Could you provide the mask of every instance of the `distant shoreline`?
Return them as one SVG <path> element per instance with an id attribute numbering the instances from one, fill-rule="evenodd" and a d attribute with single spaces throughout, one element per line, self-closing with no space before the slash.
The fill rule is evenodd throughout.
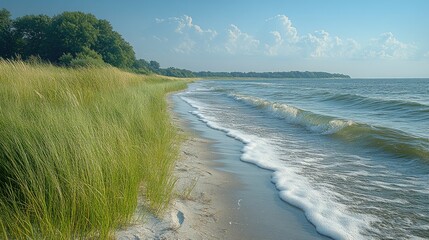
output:
<path id="1" fill-rule="evenodd" d="M 351 78 L 349 75 L 337 73 L 320 72 L 300 71 L 295 71 L 263 72 L 222 72 L 200 71 L 198 72 L 185 69 L 180 69 L 171 67 L 169 68 L 159 68 L 151 69 L 153 72 L 161 75 L 177 77 L 185 77 L 208 78 L 255 78 L 272 79 L 270 78 L 279 79 L 283 79 L 290 78 L 294 79 L 303 78 L 312 78 L 316 79 L 327 78 L 337 78 L 346 79 Z"/>
<path id="2" fill-rule="evenodd" d="M 418 79 L 429 80 L 429 77 L 424 77 L 418 78 L 412 77 L 406 78 L 408 77 L 399 77 L 395 78 L 389 77 L 359 77 L 353 78 L 355 77 L 345 78 L 270 78 L 248 77 L 197 77 L 193 79 L 196 80 L 277 80 L 281 81 L 286 80 L 357 80 L 355 79 L 364 80 L 381 80 L 385 79 L 396 80 L 409 80 Z"/>
<path id="3" fill-rule="evenodd" d="M 280 80 L 278 81 L 287 80 L 331 80 L 349 80 L 354 78 L 271 78 L 251 77 L 199 77 L 195 79 L 202 80 Z"/>

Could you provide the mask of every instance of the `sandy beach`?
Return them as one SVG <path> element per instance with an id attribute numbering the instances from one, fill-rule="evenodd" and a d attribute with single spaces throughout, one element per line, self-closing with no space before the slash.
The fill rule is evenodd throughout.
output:
<path id="1" fill-rule="evenodd" d="M 223 198 L 230 189 L 229 186 L 231 183 L 229 174 L 213 169 L 209 161 L 212 156 L 204 150 L 209 143 L 208 141 L 191 135 L 184 143 L 182 147 L 181 158 L 177 163 L 175 170 L 178 181 L 176 186 L 177 196 L 172 205 L 161 217 L 156 217 L 148 214 L 141 211 L 136 213 L 135 222 L 128 228 L 117 232 L 116 237 L 119 239 L 226 239 L 230 238 L 228 231 L 229 220 L 227 215 L 231 206 L 227 206 L 226 202 Z"/>
<path id="2" fill-rule="evenodd" d="M 274 187 L 269 180 L 271 172 L 258 168 L 254 165 L 242 162 L 239 159 L 243 145 L 235 140 L 227 137 L 221 132 L 209 128 L 189 112 L 193 109 L 173 94 L 169 99 L 170 110 L 174 122 L 185 137 L 180 150 L 180 158 L 176 164 L 174 173 L 177 178 L 176 189 L 176 197 L 168 210 L 161 216 L 156 217 L 144 211 L 141 199 L 131 226 L 117 230 L 115 235 L 117 239 L 286 239 L 324 239 L 325 237 L 317 233 L 314 227 L 306 220 L 302 211 L 281 201 Z"/>
<path id="3" fill-rule="evenodd" d="M 144 211 L 142 199 L 139 199 L 139 207 L 138 207 L 131 225 L 116 232 L 116 239 L 238 239 L 240 236 L 232 236 L 229 230 L 231 223 L 230 209 L 237 207 L 225 198 L 231 195 L 233 185 L 237 184 L 230 174 L 216 169 L 220 164 L 214 162 L 216 156 L 210 151 L 212 142 L 199 136 L 197 132 L 193 131 L 183 119 L 179 118 L 172 108 L 173 103 L 170 99 L 170 108 L 174 122 L 185 139 L 182 144 L 180 152 L 180 157 L 176 164 L 174 173 L 177 178 L 176 189 L 176 197 L 171 206 L 162 216 L 154 216 Z"/>

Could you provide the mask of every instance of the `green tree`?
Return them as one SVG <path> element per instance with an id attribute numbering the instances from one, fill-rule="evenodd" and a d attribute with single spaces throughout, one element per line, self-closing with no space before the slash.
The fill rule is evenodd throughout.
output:
<path id="1" fill-rule="evenodd" d="M 104 20 L 98 20 L 96 27 L 98 29 L 99 33 L 97 40 L 93 45 L 93 49 L 101 55 L 104 61 L 114 66 L 124 68 L 131 67 L 135 60 L 135 54 L 131 45 L 122 38 L 120 34 L 114 31 L 111 25 L 108 21 Z"/>
<path id="2" fill-rule="evenodd" d="M 49 59 L 53 61 L 57 61 L 59 57 L 65 53 L 69 53 L 75 56 L 86 48 L 91 48 L 96 42 L 99 32 L 96 26 L 97 20 L 94 15 L 80 12 L 65 12 L 52 18 L 51 30 L 52 36 L 51 41 L 51 49 Z"/>
<path id="3" fill-rule="evenodd" d="M 51 17 L 44 15 L 27 15 L 16 19 L 13 23 L 14 33 L 17 38 L 17 42 L 18 50 L 24 58 L 28 58 L 30 56 L 39 56 L 43 59 L 48 59 L 50 46 L 49 40 L 51 37 L 50 33 Z"/>
<path id="4" fill-rule="evenodd" d="M 160 69 L 160 65 L 157 61 L 151 60 L 149 63 L 151 69 L 156 72 L 157 71 Z"/>
<path id="5" fill-rule="evenodd" d="M 149 68 L 149 64 L 146 60 L 142 59 L 137 59 L 139 60 L 135 60 L 135 62 L 133 64 L 133 68 L 137 69 L 144 68 Z"/>
<path id="6" fill-rule="evenodd" d="M 137 59 L 139 60 L 135 60 L 132 66 L 132 67 L 136 72 L 144 74 L 150 74 L 152 71 L 151 72 L 149 64 L 146 60 L 142 59 Z"/>
<path id="7" fill-rule="evenodd" d="M 130 44 L 124 40 L 118 32 L 114 31 L 110 23 L 105 20 L 99 20 L 93 15 L 80 12 L 65 12 L 51 18 L 45 15 L 27 15 L 12 21 L 10 12 L 5 9 L 0 9 L 0 57 L 10 58 L 15 55 L 19 55 L 26 59 L 30 58 L 35 59 L 38 57 L 43 60 L 48 60 L 55 63 L 59 63 L 66 66 L 70 66 L 77 62 L 81 65 L 87 65 L 88 61 L 91 65 L 103 65 L 103 61 L 117 67 L 124 68 L 132 68 L 134 63 L 136 62 L 134 50 Z M 141 68 L 142 72 L 150 72 L 149 68 L 159 69 L 159 64 L 156 62 L 145 68 Z"/>
<path id="8" fill-rule="evenodd" d="M 9 58 L 13 56 L 15 52 L 16 47 L 15 42 L 16 42 L 12 32 L 12 24 L 11 15 L 9 11 L 3 8 L 1 9 L 0 10 L 0 57 L 7 58 Z"/>

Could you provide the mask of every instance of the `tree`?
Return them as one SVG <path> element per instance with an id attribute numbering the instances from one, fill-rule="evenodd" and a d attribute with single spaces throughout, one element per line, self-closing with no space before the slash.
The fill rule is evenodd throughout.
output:
<path id="1" fill-rule="evenodd" d="M 149 63 L 151 69 L 155 71 L 159 70 L 160 69 L 160 65 L 157 61 L 151 60 Z"/>
<path id="2" fill-rule="evenodd" d="M 99 20 L 93 15 L 80 12 L 65 12 L 51 18 L 45 15 L 27 15 L 12 21 L 10 12 L 5 9 L 0 9 L 0 57 L 10 58 L 15 55 L 19 55 L 26 59 L 32 56 L 38 56 L 44 60 L 48 60 L 54 63 L 70 66 L 74 59 L 79 59 L 79 61 L 98 63 L 103 61 L 117 67 L 124 68 L 131 68 L 135 61 L 135 54 L 131 45 L 123 39 L 121 35 L 113 29 L 110 23 L 105 20 Z"/>
<path id="3" fill-rule="evenodd" d="M 11 15 L 9 11 L 3 8 L 4 9 L 0 9 L 0 57 L 7 58 L 13 57 L 14 53 L 15 53 L 16 47 L 15 42 L 16 42 L 12 32 L 12 24 Z"/>
<path id="4" fill-rule="evenodd" d="M 137 59 L 139 60 L 135 60 L 132 66 L 132 67 L 136 72 L 144 74 L 148 74 L 152 72 L 150 69 L 149 63 L 146 60 L 142 59 Z"/>
<path id="5" fill-rule="evenodd" d="M 39 56 L 43 59 L 47 59 L 49 56 L 48 52 L 50 47 L 49 40 L 51 37 L 50 33 L 51 17 L 44 15 L 27 15 L 17 19 L 13 22 L 14 32 L 17 39 L 17 44 L 18 50 L 24 58 L 28 58 L 30 56 Z"/>
<path id="6" fill-rule="evenodd" d="M 133 68 L 137 69 L 144 68 L 149 68 L 149 64 L 146 60 L 142 59 L 137 59 L 139 60 L 135 60 L 133 64 Z"/>
<path id="7" fill-rule="evenodd" d="M 111 25 L 108 21 L 104 20 L 98 20 L 96 27 L 98 29 L 99 33 L 97 40 L 93 46 L 93 49 L 99 53 L 102 57 L 104 61 L 114 66 L 124 68 L 131 67 L 135 60 L 135 54 L 130 44 L 123 39 L 120 34 L 114 31 Z"/>
<path id="8" fill-rule="evenodd" d="M 53 61 L 57 61 L 59 57 L 65 53 L 69 53 L 75 56 L 86 48 L 91 48 L 96 42 L 99 32 L 96 26 L 97 20 L 94 15 L 80 12 L 65 12 L 56 16 L 52 20 L 51 29 L 52 37 L 50 40 L 51 46 L 51 50 L 48 58 Z"/>

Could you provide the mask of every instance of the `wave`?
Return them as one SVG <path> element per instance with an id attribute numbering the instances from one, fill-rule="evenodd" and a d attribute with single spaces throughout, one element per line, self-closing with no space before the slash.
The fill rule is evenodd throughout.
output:
<path id="1" fill-rule="evenodd" d="M 360 123 L 352 121 L 319 114 L 297 108 L 288 104 L 272 102 L 256 97 L 237 94 L 230 94 L 235 100 L 244 102 L 256 108 L 262 108 L 268 111 L 275 116 L 280 117 L 291 123 L 302 126 L 311 131 L 331 136 L 348 142 L 352 142 L 379 149 L 394 155 L 398 157 L 402 157 L 414 159 L 420 159 L 429 163 L 429 139 L 415 136 L 402 131 L 385 127 L 369 125 L 364 123 Z"/>
<path id="2" fill-rule="evenodd" d="M 416 113 L 423 117 L 428 116 L 429 110 L 429 106 L 418 102 L 408 101 L 402 100 L 384 99 L 368 97 L 363 96 L 354 94 L 348 94 L 332 93 L 326 92 L 321 95 L 328 95 L 320 101 L 331 102 L 340 102 L 352 106 L 356 106 L 360 108 L 375 110 L 380 111 L 380 110 L 391 111 L 397 111 L 408 115 L 413 112 L 412 116 L 416 116 Z"/>
<path id="3" fill-rule="evenodd" d="M 315 226 L 317 231 L 322 234 L 337 239 L 363 239 L 361 231 L 370 227 L 371 223 L 377 221 L 373 216 L 353 213 L 347 210 L 347 206 L 335 201 L 334 194 L 327 189 L 315 189 L 310 182 L 295 169 L 291 166 L 286 166 L 283 161 L 278 161 L 279 157 L 276 150 L 270 140 L 253 135 L 237 130 L 224 127 L 219 123 L 216 118 L 209 117 L 203 114 L 206 108 L 204 104 L 182 96 L 180 98 L 197 110 L 192 112 L 197 117 L 211 128 L 225 132 L 229 136 L 243 142 L 245 145 L 242 151 L 241 160 L 247 162 L 252 163 L 262 168 L 273 171 L 272 180 L 279 192 L 281 199 L 286 202 L 303 210 L 307 219 Z"/>

